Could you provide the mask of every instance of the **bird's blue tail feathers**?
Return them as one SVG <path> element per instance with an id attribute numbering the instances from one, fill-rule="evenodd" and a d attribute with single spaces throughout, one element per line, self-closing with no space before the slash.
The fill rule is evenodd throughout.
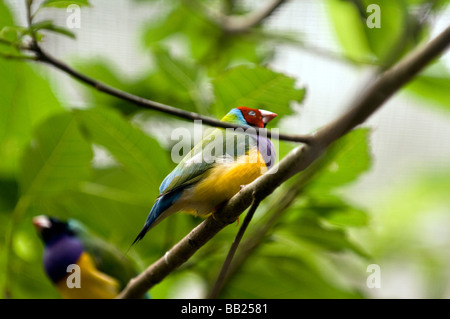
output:
<path id="1" fill-rule="evenodd" d="M 161 196 L 157 199 L 148 216 L 144 226 L 134 241 L 131 246 L 140 241 L 150 229 L 154 224 L 158 217 L 178 200 L 182 193 L 183 189 L 176 189 Z"/>

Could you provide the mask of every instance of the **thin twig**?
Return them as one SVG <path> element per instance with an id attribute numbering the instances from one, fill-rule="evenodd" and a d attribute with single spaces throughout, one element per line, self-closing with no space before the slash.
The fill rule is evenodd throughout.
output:
<path id="1" fill-rule="evenodd" d="M 35 30 L 32 28 L 33 24 L 34 15 L 31 8 L 34 0 L 26 0 L 26 16 L 28 25 L 28 29 L 29 29 L 33 44 L 36 45 L 38 41 L 36 35 L 36 30 Z"/>
<path id="2" fill-rule="evenodd" d="M 34 15 L 30 12 L 32 11 L 31 8 L 33 1 L 34 0 L 26 0 L 26 18 L 28 25 L 28 26 L 31 31 L 32 22 L 33 18 L 31 17 Z"/>
<path id="3" fill-rule="evenodd" d="M 260 200 L 257 200 L 254 196 L 253 202 L 232 244 L 229 250 L 225 260 L 221 268 L 220 272 L 213 288 L 208 298 L 216 298 L 220 292 L 222 288 L 229 268 L 233 258 L 239 245 L 244 234 L 256 210 L 260 203 Z"/>

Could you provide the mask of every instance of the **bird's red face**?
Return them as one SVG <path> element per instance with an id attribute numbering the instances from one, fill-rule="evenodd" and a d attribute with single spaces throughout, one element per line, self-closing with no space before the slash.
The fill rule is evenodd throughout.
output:
<path id="1" fill-rule="evenodd" d="M 277 114 L 264 110 L 254 109 L 242 106 L 243 107 L 239 107 L 236 109 L 239 109 L 243 115 L 244 118 L 248 124 L 255 127 L 264 128 L 271 120 L 277 116 Z"/>

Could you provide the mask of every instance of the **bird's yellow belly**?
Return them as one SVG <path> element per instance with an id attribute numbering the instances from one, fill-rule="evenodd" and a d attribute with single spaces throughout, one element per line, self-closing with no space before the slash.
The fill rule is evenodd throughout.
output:
<path id="1" fill-rule="evenodd" d="M 187 204 L 188 210 L 197 215 L 205 216 L 213 212 L 220 205 L 227 201 L 237 193 L 239 192 L 242 185 L 246 185 L 250 183 L 267 171 L 266 165 L 261 155 L 255 150 L 244 156 L 238 158 L 236 162 L 218 165 L 209 171 L 207 176 L 194 187 Z"/>
<path id="2" fill-rule="evenodd" d="M 67 280 L 71 281 L 70 274 L 56 284 L 57 288 L 64 299 L 108 299 L 115 298 L 119 292 L 119 283 L 113 278 L 97 270 L 91 257 L 85 253 L 83 253 L 77 263 L 80 268 L 79 288 L 75 287 L 69 288 Z"/>

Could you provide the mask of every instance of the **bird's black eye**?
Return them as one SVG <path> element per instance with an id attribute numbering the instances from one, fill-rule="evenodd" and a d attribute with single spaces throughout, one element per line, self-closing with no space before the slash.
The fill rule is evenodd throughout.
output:
<path id="1" fill-rule="evenodd" d="M 248 114 L 252 116 L 255 116 L 257 114 L 253 111 L 249 111 Z"/>

